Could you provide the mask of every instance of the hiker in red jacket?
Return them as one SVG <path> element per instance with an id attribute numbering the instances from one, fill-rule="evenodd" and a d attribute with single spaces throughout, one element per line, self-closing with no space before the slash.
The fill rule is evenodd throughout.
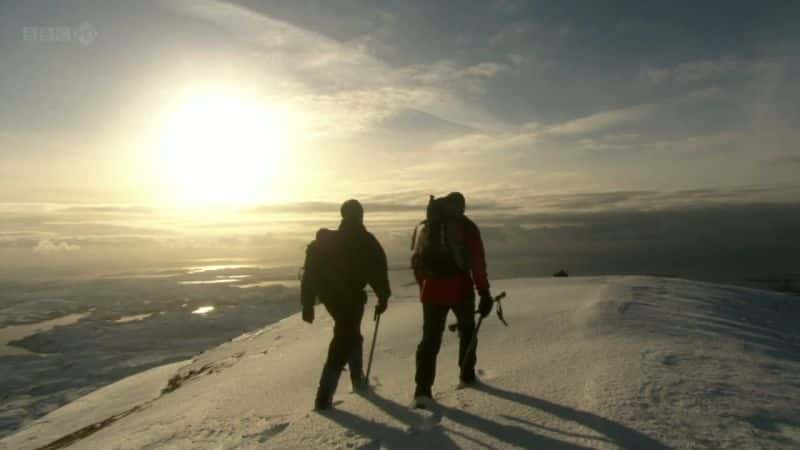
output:
<path id="1" fill-rule="evenodd" d="M 436 360 L 440 347 L 448 312 L 452 309 L 458 321 L 460 382 L 467 385 L 476 381 L 475 368 L 476 362 L 475 345 L 469 355 L 465 354 L 474 334 L 475 288 L 480 296 L 479 313 L 484 317 L 490 313 L 493 305 L 486 269 L 484 248 L 478 227 L 465 214 L 465 200 L 462 194 L 455 192 L 442 198 L 430 200 L 424 226 L 415 237 L 413 245 L 412 266 L 419 287 L 423 311 L 423 336 L 416 353 L 415 402 L 422 402 L 432 397 L 431 388 L 435 378 Z"/>

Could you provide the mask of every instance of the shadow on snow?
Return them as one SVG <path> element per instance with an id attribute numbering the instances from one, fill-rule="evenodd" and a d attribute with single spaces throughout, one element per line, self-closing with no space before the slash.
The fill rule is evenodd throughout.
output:
<path id="1" fill-rule="evenodd" d="M 508 444 L 522 447 L 570 450 L 588 449 L 589 447 L 559 440 L 539 434 L 528 428 L 538 428 L 570 437 L 614 444 L 622 448 L 645 448 L 658 450 L 671 448 L 662 443 L 629 427 L 586 411 L 582 411 L 523 394 L 481 384 L 476 391 L 514 402 L 529 408 L 533 408 L 594 430 L 604 437 L 593 436 L 566 432 L 536 424 L 516 417 L 501 415 L 504 420 L 518 424 L 506 424 L 459 409 L 438 404 L 434 411 L 451 421 Z M 408 448 L 460 449 L 449 435 L 456 435 L 487 448 L 492 448 L 489 444 L 455 430 L 439 425 L 426 431 L 410 432 L 376 422 L 366 420 L 346 411 L 333 410 L 323 415 L 341 426 L 369 439 L 370 443 L 360 448 L 379 448 L 386 444 Z M 372 392 L 367 394 L 364 398 L 412 430 L 417 429 L 424 419 L 405 406 Z"/>

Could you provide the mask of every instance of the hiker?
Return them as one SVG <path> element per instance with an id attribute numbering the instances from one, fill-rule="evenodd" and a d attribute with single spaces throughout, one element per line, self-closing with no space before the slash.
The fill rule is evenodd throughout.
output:
<path id="1" fill-rule="evenodd" d="M 451 309 L 458 320 L 460 384 L 465 385 L 473 384 L 476 380 L 475 368 L 476 362 L 475 346 L 466 354 L 474 334 L 475 320 L 475 295 L 473 285 L 477 290 L 480 298 L 479 313 L 485 318 L 491 311 L 493 302 L 487 277 L 484 249 L 479 229 L 465 214 L 465 198 L 461 193 L 453 192 L 442 198 L 430 199 L 425 220 L 419 234 L 415 234 L 413 245 L 412 266 L 419 287 L 423 313 L 423 335 L 416 351 L 415 404 L 419 406 L 432 398 L 431 388 L 435 380 L 436 362 L 448 313 Z"/>
<path id="2" fill-rule="evenodd" d="M 316 238 L 307 248 L 301 287 L 302 319 L 311 324 L 314 319 L 314 307 L 317 297 L 334 320 L 333 338 L 330 343 L 327 358 L 323 368 L 315 401 L 315 410 L 329 409 L 343 368 L 348 364 L 353 390 L 357 392 L 366 390 L 368 383 L 363 374 L 363 339 L 360 329 L 367 297 L 364 287 L 369 284 L 379 299 L 375 309 L 375 318 L 386 310 L 388 300 L 391 294 L 388 278 L 387 260 L 383 249 L 373 234 L 367 231 L 363 223 L 363 207 L 357 200 L 351 199 L 343 203 L 340 210 L 342 219 L 337 230 L 321 229 L 317 232 Z"/>

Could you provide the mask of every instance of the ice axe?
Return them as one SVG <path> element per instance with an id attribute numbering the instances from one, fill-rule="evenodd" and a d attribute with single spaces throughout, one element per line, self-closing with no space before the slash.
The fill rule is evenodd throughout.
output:
<path id="1" fill-rule="evenodd" d="M 474 330 L 472 337 L 468 346 L 465 352 L 463 361 L 466 361 L 475 349 L 477 344 L 477 338 L 484 316 L 480 316 Z M 499 301 L 507 295 L 504 290 L 492 300 L 498 304 L 498 306 L 500 305 Z M 506 326 L 508 326 L 502 318 L 501 320 Z M 498 314 L 500 316 L 502 315 Z"/>
<path id="2" fill-rule="evenodd" d="M 503 291 L 492 299 L 497 305 L 496 311 L 498 318 L 505 326 L 509 326 L 504 317 L 501 300 L 506 297 L 506 293 L 507 292 Z M 448 326 L 448 331 L 455 332 L 458 328 L 458 323 L 453 323 Z M 479 318 L 479 323 L 483 318 Z"/>
<path id="3" fill-rule="evenodd" d="M 376 341 L 381 314 L 377 314 L 374 316 L 375 326 L 371 346 L 365 378 L 366 383 L 369 384 L 369 378 L 371 370 Z"/>

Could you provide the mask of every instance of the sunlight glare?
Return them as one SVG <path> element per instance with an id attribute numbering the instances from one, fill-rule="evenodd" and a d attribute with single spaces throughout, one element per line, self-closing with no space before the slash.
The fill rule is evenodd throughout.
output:
<path id="1" fill-rule="evenodd" d="M 232 205 L 253 203 L 274 197 L 279 178 L 286 176 L 285 163 L 288 151 L 288 124 L 278 108 L 236 90 L 208 90 L 186 92 L 166 120 L 160 148 L 162 177 L 170 192 L 166 196 L 186 206 L 217 204 Z"/>

